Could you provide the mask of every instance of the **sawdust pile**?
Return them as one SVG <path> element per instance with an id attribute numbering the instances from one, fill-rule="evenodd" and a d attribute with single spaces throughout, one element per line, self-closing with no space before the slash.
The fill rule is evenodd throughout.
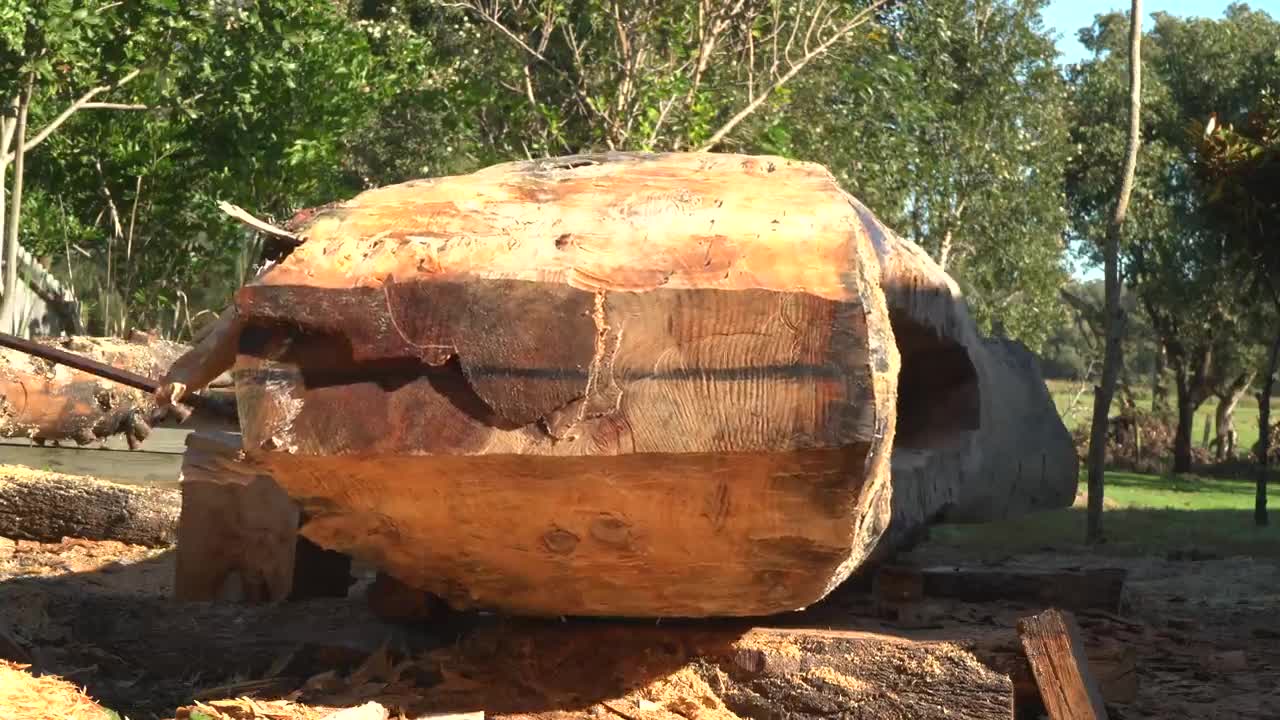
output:
<path id="1" fill-rule="evenodd" d="M 0 718 L 7 720 L 49 720 L 54 717 L 60 720 L 108 720 L 117 717 L 89 698 L 82 690 L 71 683 L 53 676 L 34 676 L 27 671 L 29 666 L 0 660 Z"/>
<path id="2" fill-rule="evenodd" d="M 252 698 L 243 697 L 232 699 L 198 702 L 188 707 L 180 708 L 175 715 L 175 720 L 323 720 L 332 716 L 335 710 L 310 706 L 285 700 L 256 700 Z"/>

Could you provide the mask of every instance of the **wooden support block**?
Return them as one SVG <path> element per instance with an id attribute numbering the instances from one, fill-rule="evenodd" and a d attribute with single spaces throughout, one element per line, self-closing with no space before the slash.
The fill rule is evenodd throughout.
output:
<path id="1" fill-rule="evenodd" d="M 947 598 L 970 602 L 1018 601 L 1076 611 L 1095 609 L 1118 612 L 1122 599 L 1126 570 L 1118 568 L 1073 570 L 1057 569 L 946 566 L 921 569 L 924 596 L 932 598 Z"/>
<path id="2" fill-rule="evenodd" d="M 877 600 L 882 603 L 908 603 L 919 602 L 924 599 L 925 591 L 923 574 L 917 569 L 897 566 L 887 566 L 881 568 L 876 572 L 874 580 L 874 594 Z"/>
<path id="3" fill-rule="evenodd" d="M 297 535 L 302 517 L 297 505 L 264 470 L 242 455 L 239 434 L 224 432 L 198 432 L 188 436 L 182 472 L 182 509 L 178 526 L 178 544 L 175 566 L 175 597 L 180 600 L 224 600 L 255 603 L 344 595 L 351 583 L 349 557 L 319 548 Z"/>
<path id="4" fill-rule="evenodd" d="M 375 581 L 367 591 L 366 600 L 372 612 L 381 619 L 393 622 L 411 622 L 437 619 L 448 612 L 448 607 L 439 597 L 427 592 L 413 588 L 391 576 L 380 572 L 375 577 Z"/>
<path id="5" fill-rule="evenodd" d="M 1017 630 L 1050 720 L 1107 720 L 1108 715 L 1098 686 L 1091 672 L 1079 629 L 1073 617 L 1069 613 L 1053 609 L 1018 621 Z"/>

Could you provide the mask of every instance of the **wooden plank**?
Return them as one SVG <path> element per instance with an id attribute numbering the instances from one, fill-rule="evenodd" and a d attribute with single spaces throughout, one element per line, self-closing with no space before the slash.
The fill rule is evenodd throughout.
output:
<path id="1" fill-rule="evenodd" d="M 34 470 L 89 477 L 122 484 L 147 486 L 157 488 L 177 490 L 183 455 L 171 453 L 151 453 L 139 451 L 42 447 L 26 444 L 0 445 L 0 464 L 25 467 Z"/>
<path id="2" fill-rule="evenodd" d="M 1037 605 L 1058 607 L 1073 611 L 1096 609 L 1117 612 L 1122 602 L 1126 570 L 1118 568 L 1070 569 L 1015 567 L 983 567 L 943 566 L 922 568 L 918 571 L 922 579 L 924 596 L 935 598 L 947 598 L 971 602 L 1024 602 Z"/>
<path id="3" fill-rule="evenodd" d="M 1100 690 L 1091 672 L 1079 629 L 1071 613 L 1051 609 L 1039 614 L 1019 620 L 1017 630 L 1050 720 L 1107 720 L 1107 713 Z"/>
<path id="4" fill-rule="evenodd" d="M 1097 682 L 1103 701 L 1108 704 L 1129 704 L 1137 699 L 1139 679 L 1137 669 L 1137 656 L 1132 646 L 1094 632 L 1086 635 L 1085 654 L 1088 659 L 1090 671 Z M 1026 653 L 1015 633 L 1010 632 L 1007 637 L 1002 633 L 994 633 L 975 646 L 975 652 L 985 663 L 1009 676 L 1013 682 L 1018 718 L 1041 718 L 1045 709 L 1037 682 Z"/>
<path id="5" fill-rule="evenodd" d="M 46 449 L 67 452 L 129 452 L 143 454 L 156 454 L 181 455 L 185 450 L 185 438 L 196 428 L 185 425 L 181 427 L 153 427 L 149 436 L 138 445 L 137 449 L 130 449 L 126 441 L 120 436 L 112 436 L 104 439 L 99 443 L 82 446 L 71 444 L 61 444 L 56 447 L 50 444 L 42 446 Z M 26 437 L 0 437 L 0 453 L 11 447 L 26 448 L 39 446 Z M 118 460 L 119 456 L 103 456 L 104 460 L 109 457 L 111 462 Z"/>

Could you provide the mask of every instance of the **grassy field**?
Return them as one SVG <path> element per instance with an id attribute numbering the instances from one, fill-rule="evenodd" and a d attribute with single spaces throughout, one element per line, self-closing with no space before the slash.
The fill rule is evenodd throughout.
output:
<path id="1" fill-rule="evenodd" d="M 1191 476 L 1164 476 L 1108 471 L 1105 490 L 1106 506 L 1103 527 L 1107 542 L 1091 550 L 1105 555 L 1132 556 L 1195 550 L 1203 553 L 1280 558 L 1280 477 L 1274 478 L 1268 498 L 1273 517 L 1271 527 L 1257 528 L 1253 521 L 1255 489 L 1253 478 L 1225 479 Z M 1049 551 L 1084 550 L 1085 512 L 1081 506 L 1085 488 L 1082 483 L 1076 508 L 1034 514 L 1006 522 L 972 526 L 946 525 L 933 528 L 931 545 L 963 551 L 974 558 Z M 1088 422 L 1092 409 L 1092 387 L 1080 394 L 1081 384 L 1065 381 L 1049 381 L 1047 387 L 1070 430 Z M 1247 452 L 1258 439 L 1258 404 L 1253 394 L 1242 398 L 1235 415 L 1239 452 Z M 1211 400 L 1198 409 L 1193 438 L 1197 447 L 1203 444 L 1204 421 L 1212 422 L 1217 400 Z M 1144 389 L 1137 399 L 1140 405 L 1150 406 L 1150 389 Z M 1280 398 L 1273 400 L 1273 415 L 1280 421 Z"/>
<path id="2" fill-rule="evenodd" d="M 1254 486 L 1251 481 L 1214 479 L 1193 476 L 1167 477 L 1120 472 L 1107 473 L 1104 530 L 1108 542 L 1093 550 L 1103 554 L 1126 555 L 1164 554 L 1176 551 L 1194 550 L 1222 555 L 1246 555 L 1280 558 L 1280 482 L 1272 485 L 1269 497 L 1273 525 L 1260 529 L 1253 524 Z M 1085 528 L 1085 512 L 1080 508 L 1039 513 L 1007 522 L 973 526 L 945 525 L 933 529 L 931 542 L 981 556 L 1081 549 Z"/>
<path id="3" fill-rule="evenodd" d="M 1079 394 L 1081 383 L 1059 380 L 1051 380 L 1046 383 L 1053 399 L 1068 428 L 1072 430 L 1081 425 L 1089 422 L 1092 410 L 1092 384 L 1083 394 Z M 1251 387 L 1248 394 L 1241 398 L 1234 417 L 1234 425 L 1238 435 L 1237 447 L 1240 452 L 1247 452 L 1258 440 L 1258 404 L 1255 394 L 1257 388 Z M 1212 424 L 1218 400 L 1212 399 L 1202 405 L 1197 412 L 1192 441 L 1198 447 L 1204 446 L 1204 428 L 1207 420 L 1210 427 L 1210 438 L 1214 431 Z M 1142 388 L 1137 394 L 1138 407 L 1149 408 L 1151 401 L 1150 388 Z M 1280 420 L 1280 396 L 1272 399 L 1272 424 Z M 1119 405 L 1113 404 L 1113 414 Z M 1170 397 L 1170 407 L 1174 399 Z"/>

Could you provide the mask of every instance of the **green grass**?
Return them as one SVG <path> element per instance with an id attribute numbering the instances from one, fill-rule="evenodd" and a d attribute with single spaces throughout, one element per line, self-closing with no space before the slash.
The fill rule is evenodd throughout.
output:
<path id="1" fill-rule="evenodd" d="M 1145 555 L 1192 549 L 1218 555 L 1248 555 L 1280 558 L 1280 482 L 1272 485 L 1269 497 L 1273 525 L 1260 529 L 1253 524 L 1254 486 L 1252 482 L 1187 476 L 1167 477 L 1110 471 L 1106 477 L 1107 508 L 1102 519 L 1106 543 L 1093 549 L 1097 553 L 1116 555 Z M 932 531 L 930 544 L 962 551 L 973 557 L 994 556 L 1050 550 L 1065 551 L 1082 549 L 1086 514 L 1080 508 L 1038 513 L 1005 522 L 977 525 L 941 525 Z"/>
<path id="2" fill-rule="evenodd" d="M 1075 405 L 1074 413 L 1066 415 L 1081 386 L 1078 382 L 1059 380 L 1048 380 L 1046 384 L 1057 408 L 1069 430 L 1090 422 L 1092 410 L 1092 384 Z M 1258 440 L 1258 404 L 1255 393 L 1257 387 L 1251 387 L 1246 395 L 1241 398 L 1234 416 L 1234 425 L 1238 435 L 1237 448 L 1238 453 L 1247 453 Z M 1193 430 L 1193 443 L 1199 447 L 1205 446 L 1203 432 L 1206 420 L 1210 426 L 1210 439 L 1214 434 L 1213 421 L 1217 405 L 1217 399 L 1211 399 L 1200 406 L 1196 414 Z M 1134 392 L 1140 408 L 1149 409 L 1151 401 L 1150 387 L 1144 387 Z M 1280 421 L 1280 397 L 1272 397 L 1272 423 Z M 1171 395 L 1168 402 L 1172 408 L 1174 400 Z M 1119 405 L 1114 404 L 1112 414 Z"/>

